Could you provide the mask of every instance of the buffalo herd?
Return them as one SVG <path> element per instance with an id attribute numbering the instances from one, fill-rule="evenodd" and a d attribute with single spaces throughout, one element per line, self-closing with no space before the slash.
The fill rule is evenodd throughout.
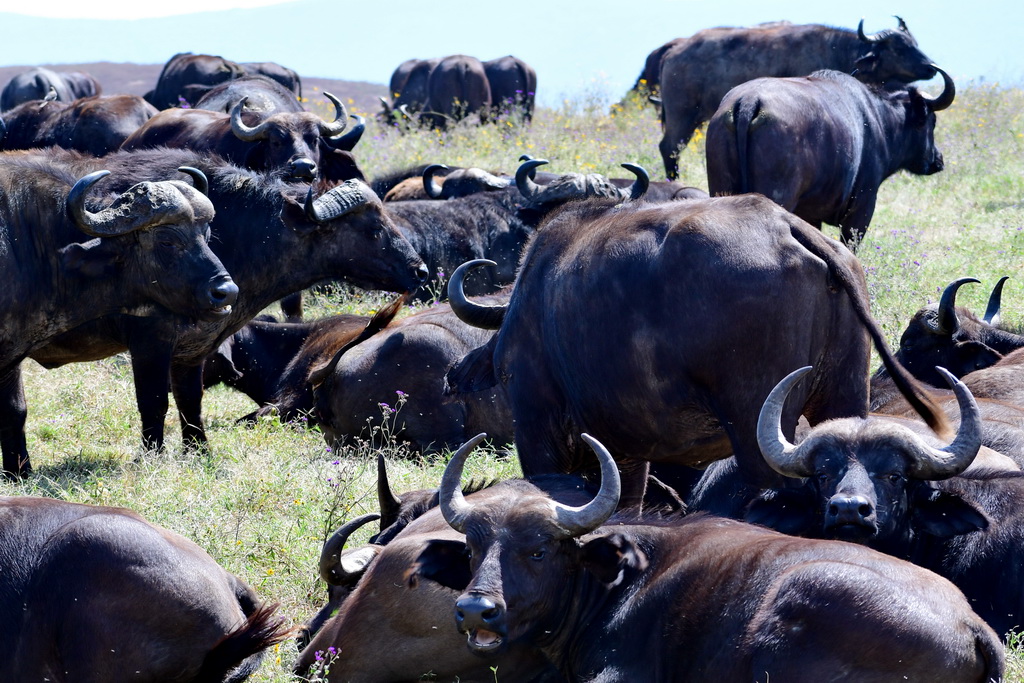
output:
<path id="1" fill-rule="evenodd" d="M 902 18 L 880 33 L 777 22 L 746 28 L 711 28 L 651 51 L 634 89 L 660 107 L 665 181 L 629 162 L 621 179 L 576 172 L 525 154 L 513 170 L 450 166 L 434 161 L 369 179 L 356 160 L 367 121 L 327 92 L 333 119 L 304 110 L 299 74 L 273 62 L 239 63 L 215 55 L 176 54 L 146 96 L 106 95 L 90 75 L 37 68 L 12 78 L 0 97 L 0 438 L 4 476 L 15 482 L 32 476 L 21 362 L 30 357 L 47 369 L 129 352 L 145 454 L 163 449 L 172 395 L 187 451 L 210 450 L 202 409 L 204 390 L 223 382 L 257 404 L 239 423 L 278 420 L 318 428 L 330 450 L 359 445 L 377 451 L 378 512 L 346 520 L 323 546 L 318 573 L 329 588 L 325 607 L 299 629 L 191 541 L 126 510 L 27 496 L 0 497 L 0 680 L 238 682 L 252 675 L 268 648 L 298 636 L 294 673 L 301 680 L 378 683 L 430 680 L 624 683 L 628 681 L 1000 681 L 1006 672 L 1003 636 L 1024 626 L 1024 388 L 1024 337 L 998 327 L 1003 277 L 981 317 L 955 302 L 968 277 L 949 283 L 939 301 L 914 313 L 895 352 L 871 313 L 866 274 L 855 253 L 870 223 L 881 183 L 899 170 L 925 176 L 944 170 L 934 128 L 957 94 L 953 79 L 921 51 Z M 513 116 L 525 126 L 533 122 L 537 73 L 513 55 L 487 61 L 456 55 L 405 61 L 395 69 L 375 125 L 398 134 Z M 332 280 L 396 295 L 371 313 L 302 320 L 301 291 Z M 454 451 L 437 488 L 394 493 L 381 447 L 398 442 L 419 458 Z M 486 439 L 502 453 L 512 444 L 524 478 L 462 484 L 465 462 Z M 705 121 L 708 192 L 676 182 L 679 154 Z M 362 545 L 346 547 L 357 530 L 374 521 L 380 530 Z M 936 97 L 910 84 L 938 75 L 944 84 Z M 278 300 L 289 318 L 282 322 L 264 311 Z M 823 222 L 839 227 L 840 241 L 821 232 Z"/>

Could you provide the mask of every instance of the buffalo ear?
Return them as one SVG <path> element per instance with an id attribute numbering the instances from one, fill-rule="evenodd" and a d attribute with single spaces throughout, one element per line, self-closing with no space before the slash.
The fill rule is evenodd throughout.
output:
<path id="1" fill-rule="evenodd" d="M 798 489 L 770 489 L 762 491 L 747 505 L 743 519 L 748 522 L 768 527 L 789 535 L 802 536 L 811 535 L 815 525 L 815 506 L 812 492 L 803 488 Z"/>
<path id="2" fill-rule="evenodd" d="M 405 574 L 406 583 L 411 588 L 415 588 L 420 578 L 424 578 L 456 591 L 463 591 L 468 585 L 472 576 L 469 564 L 469 553 L 467 545 L 461 541 L 441 540 L 435 539 L 427 542 L 411 568 Z"/>
<path id="3" fill-rule="evenodd" d="M 341 182 L 354 179 L 366 182 L 366 177 L 358 166 L 352 153 L 348 151 L 333 149 L 321 139 L 319 145 L 321 177 L 329 179 L 333 182 Z"/>
<path id="4" fill-rule="evenodd" d="M 296 233 L 303 236 L 311 234 L 319 230 L 321 226 L 307 216 L 304 206 L 304 201 L 297 200 L 287 195 L 283 195 L 284 201 L 280 216 L 285 225 L 290 229 Z"/>
<path id="5" fill-rule="evenodd" d="M 73 243 L 64 247 L 59 250 L 64 272 L 91 278 L 109 277 L 113 268 L 122 262 L 123 254 L 121 249 L 112 248 L 108 240 L 103 240 L 96 238 L 83 243 Z"/>
<path id="6" fill-rule="evenodd" d="M 855 60 L 855 64 L 858 76 L 863 75 L 874 74 L 877 69 L 880 60 L 878 54 L 873 50 Z"/>
<path id="7" fill-rule="evenodd" d="M 989 521 L 986 515 L 974 505 L 953 493 L 922 486 L 922 490 L 914 495 L 911 514 L 911 523 L 916 531 L 940 538 L 947 538 L 989 528 Z"/>
<path id="8" fill-rule="evenodd" d="M 618 585 L 623 580 L 626 570 L 642 571 L 648 564 L 647 557 L 629 537 L 622 533 L 617 532 L 588 540 L 582 547 L 582 566 L 603 583 L 611 587 Z"/>
<path id="9" fill-rule="evenodd" d="M 494 335 L 488 343 L 471 351 L 465 356 L 453 365 L 445 375 L 444 394 L 448 396 L 477 392 L 493 387 L 498 383 L 493 362 L 494 351 L 498 335 Z"/>

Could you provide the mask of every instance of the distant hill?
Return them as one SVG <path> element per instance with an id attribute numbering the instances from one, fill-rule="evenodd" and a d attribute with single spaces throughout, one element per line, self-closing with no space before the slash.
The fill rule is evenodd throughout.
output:
<path id="1" fill-rule="evenodd" d="M 77 64 L 49 64 L 39 65 L 59 72 L 80 71 L 89 73 L 99 81 L 103 88 L 103 94 L 128 94 L 143 95 L 153 88 L 164 64 L 147 64 L 96 62 Z M 317 97 L 317 93 L 326 90 L 337 96 L 347 104 L 349 99 L 353 100 L 354 108 L 362 112 L 377 112 L 380 108 L 378 97 L 387 95 L 387 86 L 382 84 L 313 77 L 302 75 L 303 94 L 308 100 Z M 14 76 L 34 66 L 0 66 L 0 89 Z"/>

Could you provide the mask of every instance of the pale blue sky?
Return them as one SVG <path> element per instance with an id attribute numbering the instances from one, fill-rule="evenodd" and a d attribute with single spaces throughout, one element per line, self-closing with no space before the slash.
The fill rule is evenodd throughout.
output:
<path id="1" fill-rule="evenodd" d="M 161 63 L 177 51 L 216 53 L 238 61 L 277 61 L 304 74 L 385 83 L 394 67 L 406 58 L 465 53 L 488 59 L 511 53 L 525 59 L 538 71 L 538 96 L 547 104 L 590 88 L 613 96 L 632 85 L 648 52 L 667 40 L 716 25 L 743 25 L 781 19 L 854 28 L 862 16 L 869 32 L 896 26 L 892 14 L 903 16 L 925 53 L 959 80 L 980 79 L 1018 85 L 1024 82 L 1024 2 L 947 3 L 921 0 L 862 0 L 856 3 L 828 3 L 805 0 L 697 2 L 689 0 L 532 2 L 432 2 L 428 0 L 340 3 L 335 0 L 299 0 L 265 7 L 216 11 L 165 18 L 128 20 L 39 18 L 9 13 L 26 3 L 0 0 L 0 22 L 5 37 L 0 42 L 0 65 L 103 61 Z M 98 1 L 95 17 L 116 11 L 117 3 Z M 187 0 L 205 7 L 246 0 Z M 94 5 L 79 1 L 64 7 L 88 8 Z"/>

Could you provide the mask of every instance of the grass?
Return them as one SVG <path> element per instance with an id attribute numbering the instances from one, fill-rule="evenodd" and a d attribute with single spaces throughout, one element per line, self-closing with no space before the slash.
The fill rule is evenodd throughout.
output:
<path id="1" fill-rule="evenodd" d="M 253 409 L 247 398 L 220 387 L 208 392 L 203 405 L 213 449 L 209 455 L 180 455 L 177 419 L 168 415 L 168 454 L 139 453 L 139 425 L 128 359 L 120 356 L 47 372 L 30 361 L 24 365 L 29 410 L 28 437 L 36 475 L 22 484 L 0 483 L 0 494 L 50 496 L 72 501 L 125 506 L 196 541 L 219 562 L 251 583 L 266 599 L 280 601 L 287 620 L 301 624 L 320 607 L 325 593 L 315 571 L 321 543 L 340 521 L 376 509 L 374 454 L 365 448 L 331 453 L 318 432 L 262 420 L 253 430 L 236 426 L 233 420 Z M 936 140 L 946 159 L 946 171 L 928 178 L 899 174 L 883 184 L 875 217 L 859 252 L 868 276 L 873 310 L 893 343 L 914 310 L 936 298 L 950 280 L 970 274 L 984 284 L 961 289 L 960 303 L 982 310 L 991 285 L 1003 274 L 1012 276 L 1004 293 L 1004 320 L 1015 327 L 1024 323 L 1024 268 L 1024 90 L 988 85 L 962 85 L 954 107 L 940 114 Z M 662 178 L 662 165 L 656 148 L 661 132 L 653 111 L 628 101 L 610 111 L 607 98 L 591 93 L 538 112 L 529 129 L 507 114 L 494 126 L 401 134 L 371 121 L 356 154 L 369 177 L 427 161 L 513 171 L 522 152 L 551 160 L 551 170 L 627 175 L 618 164 L 637 161 Z M 445 459 L 410 460 L 392 448 L 388 465 L 396 492 L 437 485 Z M 310 316 L 376 310 L 382 296 L 339 289 L 313 298 Z M 519 474 L 517 462 L 488 453 L 471 458 L 468 476 L 510 477 Z M 680 156 L 682 181 L 706 189 L 701 135 Z M 288 681 L 293 649 L 285 643 L 251 680 L 262 682 Z M 1012 639 L 1008 681 L 1024 681 L 1024 654 L 1019 638 Z M 356 544 L 370 533 L 366 528 L 355 535 Z"/>

